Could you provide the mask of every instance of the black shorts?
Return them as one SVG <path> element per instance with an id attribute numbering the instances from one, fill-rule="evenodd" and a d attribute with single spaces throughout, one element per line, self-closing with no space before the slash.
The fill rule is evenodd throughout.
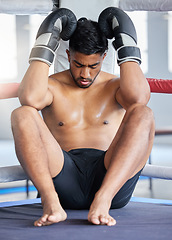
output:
<path id="1" fill-rule="evenodd" d="M 100 187 L 106 173 L 106 169 L 104 165 L 104 158 L 106 151 L 99 150 L 95 149 L 87 148 L 81 149 L 75 149 L 68 152 L 63 151 L 64 157 L 64 165 L 61 172 L 57 176 L 53 178 L 54 185 L 59 197 L 61 205 L 65 209 L 89 209 L 90 206 L 94 198 L 95 193 L 97 192 Z M 112 201 L 111 208 L 120 208 L 126 205 L 129 201 L 131 197 L 134 190 L 136 184 L 139 178 L 141 171 L 139 171 L 135 176 L 127 181 L 115 196 Z"/>

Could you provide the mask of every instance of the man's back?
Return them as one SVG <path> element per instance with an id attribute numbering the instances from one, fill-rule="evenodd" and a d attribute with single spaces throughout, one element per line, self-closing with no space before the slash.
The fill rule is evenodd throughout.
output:
<path id="1" fill-rule="evenodd" d="M 99 75 L 94 83 L 88 88 L 80 88 L 76 85 L 71 77 L 69 70 L 52 76 L 49 81 L 49 88 L 53 95 L 53 101 L 51 105 L 42 110 L 43 117 L 48 127 L 60 145 L 64 150 L 68 150 L 76 148 L 95 148 L 105 150 L 108 148 L 118 129 L 124 115 L 124 111 L 117 102 L 115 98 L 116 91 L 119 87 L 119 81 L 112 75 L 101 71 Z"/>

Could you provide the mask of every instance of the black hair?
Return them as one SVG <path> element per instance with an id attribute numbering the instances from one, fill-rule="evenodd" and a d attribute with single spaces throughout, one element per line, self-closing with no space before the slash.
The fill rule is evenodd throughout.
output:
<path id="1" fill-rule="evenodd" d="M 108 41 L 104 34 L 100 29 L 98 23 L 91 20 L 87 20 L 86 18 L 82 18 L 78 20 L 76 29 L 69 41 L 69 49 L 73 51 L 82 53 L 88 55 L 99 53 L 101 55 L 107 51 L 108 47 Z"/>

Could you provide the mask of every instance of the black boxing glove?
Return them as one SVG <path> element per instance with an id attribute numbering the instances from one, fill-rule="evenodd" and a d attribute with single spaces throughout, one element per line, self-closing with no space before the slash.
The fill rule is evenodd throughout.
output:
<path id="1" fill-rule="evenodd" d="M 114 7 L 109 7 L 102 11 L 99 17 L 98 21 L 100 28 L 105 35 L 108 39 L 113 39 L 111 38 L 115 37 L 115 39 L 112 44 L 115 48 L 117 52 L 117 59 L 118 65 L 128 61 L 133 61 L 139 63 L 137 64 L 141 64 L 141 55 L 140 50 L 137 46 L 137 36 L 135 28 L 133 23 L 129 16 L 122 10 L 118 8 Z"/>
<path id="2" fill-rule="evenodd" d="M 47 63 L 50 67 L 53 62 L 55 54 L 55 52 L 59 45 L 59 42 L 61 38 L 66 41 L 69 40 L 74 31 L 75 31 L 77 23 L 77 20 L 73 12 L 68 9 L 62 8 L 61 8 L 54 11 L 45 18 L 38 31 L 35 44 L 31 51 L 29 59 L 29 63 L 34 60 L 38 60 Z"/>

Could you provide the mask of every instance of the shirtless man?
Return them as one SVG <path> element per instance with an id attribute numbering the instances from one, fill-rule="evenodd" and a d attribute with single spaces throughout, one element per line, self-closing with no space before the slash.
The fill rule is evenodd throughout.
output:
<path id="1" fill-rule="evenodd" d="M 55 37 L 58 44 L 61 28 L 56 26 L 63 21 L 63 17 L 59 17 L 58 9 L 56 13 L 58 21 L 53 22 L 52 15 L 44 21 L 37 37 L 36 44 L 30 55 L 30 65 L 21 83 L 18 94 L 22 106 L 12 112 L 12 127 L 18 159 L 40 194 L 43 207 L 43 215 L 33 225 L 38 226 L 50 225 L 64 220 L 68 217 L 64 209 L 89 209 L 88 220 L 95 225 L 104 224 L 110 226 L 115 225 L 116 221 L 109 213 L 110 208 L 119 208 L 125 206 L 129 201 L 141 171 L 145 164 L 151 151 L 154 137 L 154 121 L 152 111 L 146 106 L 150 97 L 150 91 L 149 86 L 139 66 L 140 60 L 139 52 L 136 43 L 134 26 L 128 16 L 122 10 L 111 8 L 102 13 L 99 24 L 85 19 L 78 21 L 76 30 L 70 39 L 69 48 L 67 54 L 70 66 L 69 70 L 57 73 L 48 78 L 49 67 L 52 61 L 48 56 L 57 49 L 50 42 Z M 118 53 L 118 63 L 120 67 L 120 78 L 100 70 L 107 51 L 107 34 L 102 32 L 107 25 L 115 38 L 114 45 Z M 51 30 L 48 45 L 41 45 L 42 35 L 47 32 L 49 21 L 52 27 L 56 25 L 55 31 Z M 120 49 L 124 49 L 122 59 Z M 43 120 L 39 114 L 38 110 L 42 112 Z M 116 24 L 120 26 L 116 32 Z M 128 26 L 123 33 L 126 24 Z M 133 35 L 129 35 L 130 30 Z M 130 42 L 130 47 L 126 44 Z"/>

